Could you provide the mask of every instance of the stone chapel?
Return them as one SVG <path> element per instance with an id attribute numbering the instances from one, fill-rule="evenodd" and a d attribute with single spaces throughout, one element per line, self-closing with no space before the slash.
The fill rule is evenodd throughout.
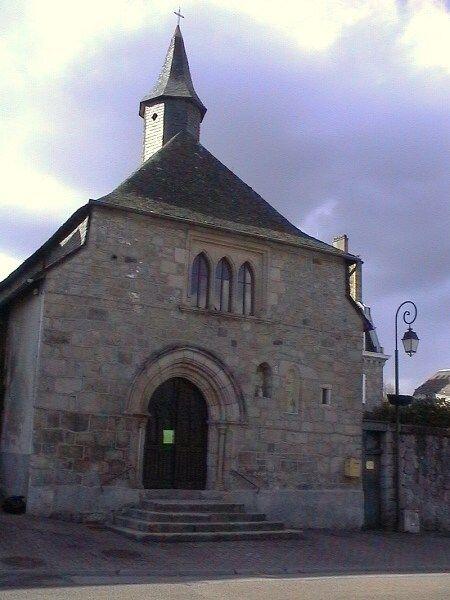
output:
<path id="1" fill-rule="evenodd" d="M 360 469 L 363 405 L 378 402 L 382 394 L 382 371 L 385 360 L 368 311 L 362 303 L 361 259 L 349 253 L 346 235 L 330 245 L 301 232 L 200 144 L 200 127 L 207 110 L 194 89 L 181 32 L 177 26 L 155 88 L 141 100 L 139 112 L 144 124 L 143 159 L 141 166 L 110 193 L 79 208 L 50 239 L 0 284 L 0 489 L 3 495 L 24 495 L 30 514 L 83 519 L 109 519 L 123 509 L 150 500 L 164 499 L 166 503 L 190 499 L 194 513 L 200 501 L 217 501 L 282 521 L 290 527 L 360 527 L 363 519 L 363 497 Z"/>

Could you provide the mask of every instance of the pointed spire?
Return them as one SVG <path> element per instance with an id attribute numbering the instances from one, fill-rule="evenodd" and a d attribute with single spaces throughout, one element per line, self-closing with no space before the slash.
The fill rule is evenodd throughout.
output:
<path id="1" fill-rule="evenodd" d="M 177 25 L 169 47 L 163 67 L 156 84 L 152 91 L 141 100 L 140 107 L 140 115 L 144 116 L 145 103 L 154 100 L 162 98 L 180 98 L 190 100 L 197 106 L 201 113 L 202 119 L 207 109 L 203 104 L 195 91 L 191 77 L 189 66 L 182 35 L 179 25 Z"/>

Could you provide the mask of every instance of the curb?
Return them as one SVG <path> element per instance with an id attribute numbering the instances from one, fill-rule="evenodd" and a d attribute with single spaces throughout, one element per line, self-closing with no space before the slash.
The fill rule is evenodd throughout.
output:
<path id="1" fill-rule="evenodd" d="M 309 577 L 380 575 L 437 574 L 450 573 L 450 569 L 447 565 L 430 569 L 411 568 L 407 569 L 375 569 L 355 570 L 311 569 L 305 570 L 290 568 L 277 568 L 258 571 L 247 569 L 228 569 L 212 571 L 197 570 L 191 569 L 169 570 L 157 573 L 149 573 L 148 571 L 124 569 L 112 570 L 88 570 L 75 572 L 69 571 L 62 573 L 47 570 L 21 571 L 16 570 L 0 573 L 0 589 L 37 586 L 45 581 L 47 585 L 60 586 L 85 585 L 94 584 L 93 579 L 96 585 L 107 584 L 113 580 L 118 584 L 122 578 L 122 583 L 140 583 L 144 580 L 150 583 L 163 579 L 196 578 L 212 579 L 230 577 L 251 577 L 255 578 L 275 576 L 294 577 Z M 139 581 L 129 580 L 136 577 Z"/>

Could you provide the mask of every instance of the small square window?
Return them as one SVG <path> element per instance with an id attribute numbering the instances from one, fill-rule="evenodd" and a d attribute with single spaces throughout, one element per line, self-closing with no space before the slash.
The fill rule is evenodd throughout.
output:
<path id="1" fill-rule="evenodd" d="M 329 387 L 322 387 L 321 390 L 321 403 L 323 406 L 327 406 L 331 405 L 331 388 Z"/>

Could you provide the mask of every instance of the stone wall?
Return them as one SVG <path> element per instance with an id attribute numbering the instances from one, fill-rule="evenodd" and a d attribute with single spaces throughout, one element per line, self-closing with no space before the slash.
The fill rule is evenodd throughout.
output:
<path id="1" fill-rule="evenodd" d="M 364 411 L 370 411 L 381 406 L 383 402 L 383 371 L 384 365 L 387 359 L 385 355 L 364 351 L 363 356 L 363 368 L 365 376 L 365 398 Z"/>
<path id="2" fill-rule="evenodd" d="M 450 531 L 450 446 L 449 442 L 450 432 L 410 427 L 404 427 L 401 446 L 402 484 L 402 503 L 404 510 L 418 511 L 422 528 L 428 530 L 439 530 Z"/>
<path id="3" fill-rule="evenodd" d="M 31 460 L 32 472 L 30 483 L 38 486 L 47 485 L 76 484 L 89 486 L 106 484 L 118 476 L 124 478 L 129 477 L 134 460 L 130 454 L 136 449 L 133 445 L 137 429 L 135 420 L 128 416 L 112 416 L 36 408 L 35 414 L 33 443 L 34 447 L 34 455 Z"/>
<path id="4" fill-rule="evenodd" d="M 402 513 L 409 511 L 418 513 L 421 529 L 433 531 L 450 531 L 450 431 L 447 429 L 402 425 L 400 437 L 400 463 L 401 491 L 400 506 Z M 394 425 L 365 423 L 365 427 L 380 429 L 382 445 L 381 466 L 381 513 L 383 527 L 394 528 L 396 514 L 394 480 Z"/>
<path id="5" fill-rule="evenodd" d="M 362 521 L 361 482 L 344 476 L 344 459 L 361 455 L 361 433 L 362 321 L 346 296 L 345 263 L 340 257 L 282 245 L 216 233 L 224 252 L 258 247 L 264 257 L 260 272 L 258 313 L 252 318 L 192 308 L 186 298 L 193 233 L 215 232 L 179 223 L 99 207 L 92 215 L 87 245 L 48 274 L 45 283 L 44 322 L 34 430 L 35 447 L 31 465 L 29 507 L 33 513 L 74 512 L 82 510 L 83 499 L 101 494 L 101 484 L 118 489 L 117 502 L 133 497 L 140 482 L 138 420 L 125 415 L 131 387 L 151 357 L 168 346 L 200 346 L 227 368 L 245 403 L 246 421 L 220 424 L 226 431 L 225 488 L 243 494 L 246 486 L 231 469 L 256 479 L 262 487 L 261 498 L 268 515 L 284 513 L 286 522 L 306 527 L 318 497 L 322 498 L 314 515 L 314 526 L 360 526 Z M 265 362 L 271 369 L 270 397 L 260 395 L 258 367 Z M 321 404 L 321 386 L 332 386 L 331 405 Z M 209 476 L 208 487 L 216 486 L 215 478 Z M 150 398 L 143 398 L 143 409 Z"/>
<path id="6" fill-rule="evenodd" d="M 6 371 L 3 413 L 1 421 L 2 427 L 0 434 L 0 491 L 7 495 L 26 495 L 28 487 L 28 465 L 32 449 L 33 407 L 35 397 L 42 312 L 42 297 L 36 287 L 35 293 L 31 292 L 16 301 L 7 321 L 5 363 Z"/>

